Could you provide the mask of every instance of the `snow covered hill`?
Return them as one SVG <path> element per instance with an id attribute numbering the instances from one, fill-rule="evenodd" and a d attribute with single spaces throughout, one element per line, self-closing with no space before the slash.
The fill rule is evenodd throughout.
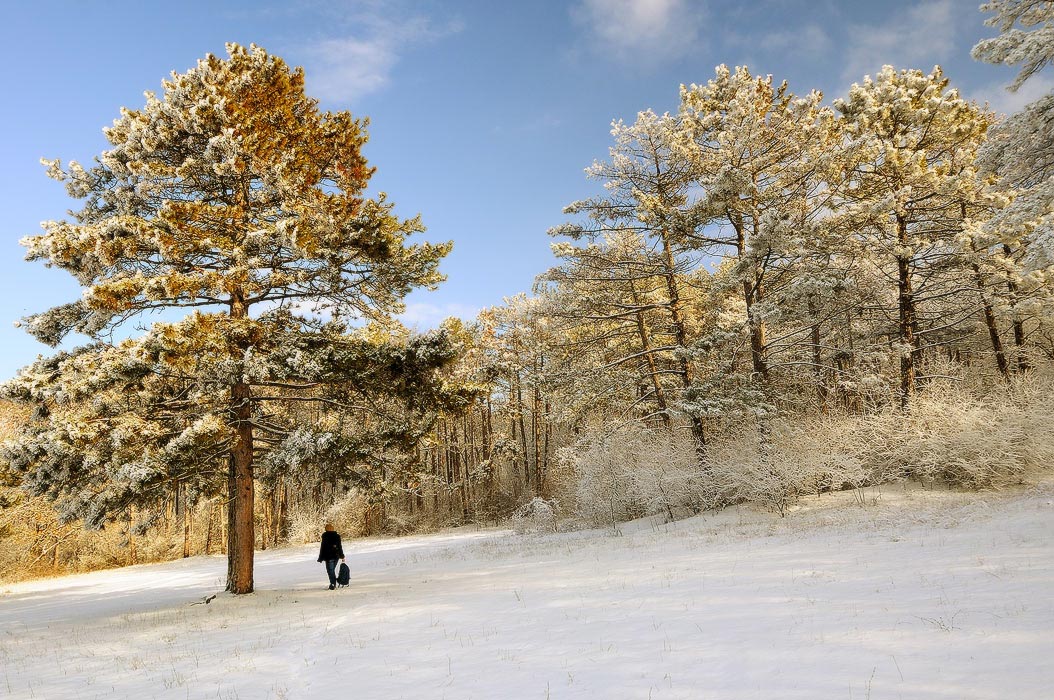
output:
<path id="1" fill-rule="evenodd" d="M 1017 494 L 963 494 L 900 488 L 808 499 L 785 518 L 734 508 L 667 525 L 641 521 L 612 530 L 525 536 L 497 530 L 461 530 L 437 535 L 346 542 L 353 573 L 351 588 L 330 592 L 312 546 L 257 553 L 256 594 L 236 598 L 222 593 L 209 604 L 193 604 L 222 589 L 226 561 L 218 556 L 11 585 L 0 596 L 0 698 L 49 700 L 107 698 L 237 699 L 298 698 L 501 700 L 560 698 L 809 699 L 1047 699 L 1054 691 L 1054 486 L 1048 484 Z"/>

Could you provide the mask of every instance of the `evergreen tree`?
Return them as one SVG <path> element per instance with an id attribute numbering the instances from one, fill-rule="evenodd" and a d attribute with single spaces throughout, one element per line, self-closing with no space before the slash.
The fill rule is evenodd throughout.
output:
<path id="1" fill-rule="evenodd" d="M 96 521 L 173 478 L 210 479 L 209 472 L 227 472 L 230 518 L 228 591 L 252 592 L 254 454 L 287 441 L 289 429 L 274 421 L 268 405 L 304 401 L 354 410 L 347 382 L 378 379 L 367 366 L 386 365 L 388 389 L 408 392 L 451 356 L 441 337 L 419 343 L 415 353 L 381 352 L 385 345 L 346 338 L 344 321 L 358 318 L 385 324 L 410 290 L 442 281 L 436 266 L 451 244 L 407 244 L 407 237 L 423 230 L 418 218 L 399 220 L 383 193 L 371 200 L 363 194 L 372 172 L 362 155 L 366 123 L 345 112 L 323 112 L 303 90 L 303 72 L 258 48 L 229 44 L 227 60 L 210 55 L 185 74 L 173 74 L 140 110 L 125 110 L 104 133 L 111 145 L 91 167 L 49 161 L 49 175 L 66 183 L 69 194 L 85 203 L 69 220 L 45 222 L 43 234 L 24 239 L 28 258 L 68 270 L 85 288 L 81 299 L 25 319 L 29 333 L 54 346 L 73 330 L 96 341 L 85 349 L 36 363 L 12 382 L 8 394 L 38 401 L 50 416 L 47 428 L 8 453 L 40 490 L 66 495 L 68 512 Z M 126 322 L 158 310 L 191 310 L 182 320 L 155 322 L 146 336 L 114 345 L 104 342 Z M 328 459 L 348 459 L 348 453 L 321 451 Z"/>
<path id="2" fill-rule="evenodd" d="M 689 207 L 693 227 L 685 239 L 688 247 L 731 262 L 727 279 L 742 300 L 745 317 L 742 321 L 749 338 L 753 378 L 768 383 L 773 358 L 766 318 L 775 314 L 776 300 L 793 275 L 796 259 L 815 237 L 828 204 L 828 193 L 823 184 L 824 168 L 831 168 L 831 154 L 837 152 L 840 136 L 831 110 L 820 105 L 822 94 L 814 91 L 801 98 L 790 92 L 786 82 L 776 84 L 771 76 L 753 76 L 746 67 L 729 68 L 722 64 L 715 69 L 715 77 L 704 85 L 682 86 L 680 117 L 676 153 L 689 163 L 689 177 L 701 194 Z"/>
<path id="3" fill-rule="evenodd" d="M 1002 295 L 1011 318 L 1018 370 L 1029 366 L 1026 344 L 1026 320 L 1035 327 L 1051 304 L 1050 272 L 1054 265 L 1054 121 L 1054 90 L 1049 92 L 995 125 L 979 154 L 979 163 L 984 170 L 998 176 L 1002 184 L 1016 190 L 1015 200 L 992 218 L 987 228 L 989 237 L 1000 241 L 1002 254 L 1007 263 Z M 994 13 L 984 23 L 999 28 L 999 35 L 979 42 L 973 49 L 973 58 L 987 63 L 1022 66 L 1008 90 L 1015 92 L 1054 60 L 1054 4 L 1038 0 L 994 0 L 981 6 L 982 11 Z"/>
<path id="4" fill-rule="evenodd" d="M 579 275 L 585 282 L 595 278 L 598 290 L 605 289 L 621 298 L 617 301 L 597 299 L 598 309 L 580 311 L 583 318 L 600 326 L 616 321 L 632 322 L 640 348 L 613 361 L 618 364 L 641 359 L 642 375 L 652 386 L 647 395 L 655 400 L 659 415 L 669 417 L 674 411 L 688 420 L 701 462 L 705 462 L 706 433 L 702 414 L 693 408 L 693 394 L 701 381 L 692 362 L 691 323 L 686 311 L 690 294 L 685 277 L 699 262 L 688 234 L 691 224 L 685 213 L 692 181 L 689 163 L 675 152 L 678 118 L 647 111 L 639 113 L 634 123 L 615 122 L 611 130 L 615 141 L 609 162 L 596 162 L 586 172 L 592 179 L 603 180 L 608 195 L 575 202 L 565 208 L 565 214 L 585 215 L 585 221 L 555 226 L 549 234 L 592 243 L 584 247 L 565 242 L 553 244 L 555 254 L 572 262 L 568 267 L 550 272 L 551 279 Z M 676 378 L 676 389 L 668 392 L 658 385 L 659 364 L 670 364 L 666 372 Z M 657 341 L 642 314 L 652 310 L 661 318 L 655 323 L 665 331 Z M 611 267 L 607 273 L 594 273 L 581 263 Z M 618 251 L 628 245 L 639 248 L 635 251 Z"/>
<path id="5" fill-rule="evenodd" d="M 831 200 L 847 227 L 844 245 L 853 257 L 868 264 L 893 287 L 886 299 L 875 299 L 877 309 L 889 315 L 890 335 L 900 362 L 898 396 L 901 407 L 906 409 L 916 389 L 922 351 L 939 343 L 941 334 L 976 314 L 974 296 L 961 294 L 972 286 L 962 264 L 961 239 L 967 212 L 1001 206 L 1000 197 L 986 188 L 976 166 L 977 154 L 993 116 L 951 89 L 939 66 L 931 74 L 885 66 L 877 75 L 851 87 L 847 98 L 834 101 L 847 132 L 845 178 L 834 186 L 838 195 Z"/>

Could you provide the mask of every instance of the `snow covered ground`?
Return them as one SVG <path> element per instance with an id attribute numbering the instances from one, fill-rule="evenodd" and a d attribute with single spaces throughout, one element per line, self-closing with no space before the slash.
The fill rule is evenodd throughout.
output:
<path id="1" fill-rule="evenodd" d="M 225 560 L 217 556 L 11 585 L 0 594 L 0 698 L 48 700 L 106 698 L 301 698 L 494 700 L 527 698 L 858 699 L 1048 699 L 1054 692 L 1054 484 L 1015 494 L 961 494 L 889 487 L 859 497 L 847 493 L 808 499 L 785 518 L 736 508 L 667 525 L 643 521 L 612 530 L 526 536 L 498 530 L 461 530 L 438 535 L 346 542 L 353 575 L 351 588 L 330 592 L 312 546 L 257 553 L 256 594 L 236 598 L 222 593 L 208 605 L 193 603 L 222 590 Z"/>

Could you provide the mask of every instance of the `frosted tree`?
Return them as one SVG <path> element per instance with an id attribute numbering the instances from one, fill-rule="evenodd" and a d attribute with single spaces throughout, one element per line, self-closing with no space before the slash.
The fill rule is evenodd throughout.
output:
<path id="1" fill-rule="evenodd" d="M 648 258 L 644 267 L 630 259 L 612 269 L 605 283 L 619 282 L 629 294 L 622 302 L 626 318 L 634 318 L 634 309 L 650 308 L 662 315 L 660 326 L 666 330 L 666 337 L 629 359 L 642 358 L 646 363 L 662 353 L 671 361 L 667 372 L 676 379 L 676 393 L 662 398 L 667 416 L 672 406 L 687 419 L 702 458 L 706 443 L 703 415 L 688 408 L 698 383 L 692 360 L 691 339 L 686 307 L 685 273 L 697 264 L 687 233 L 691 225 L 685 211 L 691 181 L 688 161 L 674 153 L 678 118 L 649 111 L 639 113 L 636 123 L 615 122 L 611 131 L 615 141 L 609 162 L 597 162 L 586 171 L 591 178 L 603 181 L 608 195 L 571 203 L 564 213 L 585 215 L 585 222 L 570 223 L 551 229 L 550 234 L 588 243 L 584 247 L 565 242 L 553 244 L 555 252 L 561 257 L 586 261 L 596 256 L 600 248 L 587 246 L 612 234 L 633 234 L 642 247 L 638 260 Z M 649 287 L 647 302 L 632 299 L 633 293 L 643 293 Z M 612 321 L 610 309 L 599 312 L 605 322 Z M 635 280 L 636 292 L 627 286 L 628 280 Z M 655 395 L 657 402 L 662 394 L 660 386 Z"/>
<path id="2" fill-rule="evenodd" d="M 775 84 L 772 77 L 752 76 L 746 67 L 729 68 L 722 64 L 708 83 L 681 87 L 681 108 L 676 153 L 688 163 L 688 176 L 699 196 L 690 205 L 692 227 L 684 236 L 684 245 L 731 262 L 727 281 L 736 287 L 744 307 L 744 325 L 749 336 L 752 371 L 757 378 L 767 380 L 770 372 L 769 341 L 766 336 L 766 318 L 775 311 L 774 297 L 793 275 L 795 255 L 814 237 L 826 211 L 827 199 L 822 169 L 831 167 L 831 153 L 837 151 L 839 139 L 832 111 L 819 105 L 823 96 L 816 91 L 800 98 L 789 92 L 787 83 Z"/>
<path id="3" fill-rule="evenodd" d="M 1018 239 L 1018 244 L 1005 240 L 1001 251 L 1013 270 L 1005 276 L 1006 297 L 1010 312 L 1019 368 L 1027 367 L 1025 318 L 1032 299 L 1048 297 L 1048 271 L 1054 264 L 1054 235 L 1051 230 L 1054 219 L 1054 92 L 1049 92 L 994 127 L 980 154 L 980 162 L 984 168 L 1018 191 L 1015 201 L 994 217 L 989 226 L 994 237 Z M 989 63 L 1022 67 L 1008 90 L 1016 91 L 1049 64 L 1054 56 L 1054 5 L 1040 0 L 997 0 L 983 4 L 980 10 L 994 14 L 984 22 L 999 29 L 999 36 L 980 41 L 973 49 L 973 58 Z"/>
<path id="4" fill-rule="evenodd" d="M 875 76 L 851 87 L 848 97 L 834 101 L 847 133 L 845 180 L 838 184 L 835 205 L 845 216 L 847 251 L 893 284 L 892 308 L 878 298 L 875 305 L 889 311 L 892 338 L 899 361 L 898 401 L 906 409 L 917 385 L 922 350 L 935 344 L 939 334 L 964 322 L 976 313 L 976 303 L 954 304 L 965 289 L 962 275 L 948 273 L 961 268 L 960 238 L 969 209 L 999 206 L 998 197 L 985 190 L 976 166 L 977 153 L 993 116 L 958 95 L 937 67 L 930 75 L 917 70 L 897 70 L 887 65 Z"/>
<path id="5" fill-rule="evenodd" d="M 1031 77 L 1048 65 L 1054 57 L 1054 8 L 1048 0 L 993 0 L 980 6 L 981 11 L 994 14 L 984 22 L 989 26 L 999 27 L 999 36 L 982 40 L 975 45 L 971 53 L 975 59 L 989 63 L 1021 67 L 1019 73 L 1009 87 L 1010 91 L 1016 91 Z"/>
<path id="6" fill-rule="evenodd" d="M 669 429 L 673 420 L 684 417 L 679 410 L 684 384 L 676 352 L 680 347 L 665 309 L 668 303 L 667 262 L 660 250 L 651 250 L 637 231 L 613 232 L 587 246 L 553 245 L 564 263 L 539 278 L 539 287 L 548 294 L 558 340 L 568 356 L 569 383 L 579 386 L 578 401 L 587 410 L 607 405 L 619 405 L 621 411 L 647 421 L 657 420 Z M 692 259 L 683 258 L 675 262 L 674 279 L 680 297 L 683 328 L 690 341 L 698 334 L 694 328 L 702 319 L 693 318 L 688 303 L 700 284 L 688 284 Z"/>
<path id="7" fill-rule="evenodd" d="M 28 438 L 15 460 L 45 489 L 73 493 L 66 507 L 94 518 L 181 472 L 224 465 L 228 478 L 230 544 L 228 589 L 235 593 L 252 592 L 254 455 L 279 444 L 316 453 L 339 443 L 322 434 L 285 435 L 265 406 L 294 400 L 350 406 L 353 396 L 338 387 L 382 355 L 357 342 L 343 342 L 343 320 L 362 319 L 384 323 L 411 288 L 433 286 L 443 279 L 436 269 L 450 245 L 408 244 L 406 238 L 422 230 L 419 219 L 397 219 L 383 193 L 371 200 L 363 195 L 372 171 L 360 151 L 366 140 L 365 123 L 344 112 L 323 112 L 303 90 L 303 73 L 259 48 L 229 44 L 227 59 L 209 55 L 189 71 L 164 80 L 162 94 L 147 93 L 143 109 L 125 110 L 104 133 L 111 146 L 90 167 L 49 161 L 48 174 L 65 183 L 70 195 L 85 202 L 68 220 L 45 222 L 43 234 L 23 239 L 28 258 L 69 271 L 85 289 L 80 300 L 25 319 L 28 331 L 53 345 L 75 330 L 97 341 L 86 349 L 39 363 L 20 374 L 9 393 L 40 401 L 53 418 L 48 428 L 68 455 Z M 126 322 L 162 310 L 190 313 L 180 320 L 155 322 L 145 337 L 113 345 L 104 342 Z M 104 454 L 90 449 L 83 437 L 95 430 L 110 443 Z M 425 343 L 417 367 L 441 360 Z M 99 470 L 121 487 L 100 485 Z M 92 382 L 105 391 L 93 400 Z"/>

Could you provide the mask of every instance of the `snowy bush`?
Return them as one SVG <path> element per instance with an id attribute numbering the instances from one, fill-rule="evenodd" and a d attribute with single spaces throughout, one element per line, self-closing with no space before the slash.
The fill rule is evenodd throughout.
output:
<path id="1" fill-rule="evenodd" d="M 1054 381 L 1037 376 L 1024 376 L 1007 387 L 990 388 L 984 393 L 957 383 L 935 382 L 913 398 L 909 412 L 893 408 L 865 415 L 791 416 L 738 423 L 711 437 L 704 464 L 699 461 L 687 432 L 672 432 L 631 424 L 612 431 L 590 434 L 561 452 L 560 492 L 568 496 L 574 513 L 593 525 L 610 524 L 658 513 L 670 518 L 723 504 L 749 502 L 761 504 L 783 515 L 803 495 L 909 479 L 964 488 L 997 488 L 1030 480 L 1054 467 Z"/>
<path id="2" fill-rule="evenodd" d="M 707 466 L 718 503 L 755 502 L 771 507 L 782 516 L 798 496 L 847 486 L 858 487 L 873 480 L 853 442 L 852 433 L 841 429 L 838 422 L 812 420 L 788 421 L 775 420 L 755 426 L 739 435 L 715 440 L 709 452 Z"/>
<path id="3" fill-rule="evenodd" d="M 970 488 L 995 488 L 1021 482 L 1054 465 L 1054 443 L 1049 426 L 1054 414 L 1051 382 L 1028 376 L 1016 380 L 1010 387 L 996 389 L 981 399 L 963 388 L 946 384 L 934 384 L 915 398 L 908 414 L 889 411 L 854 419 L 855 429 L 866 448 L 865 462 L 888 478 L 903 477 Z"/>
<path id="4" fill-rule="evenodd" d="M 318 539 L 326 521 L 326 516 L 323 508 L 315 504 L 299 503 L 289 511 L 288 540 L 293 543 L 305 543 L 314 541 Z"/>
<path id="5" fill-rule="evenodd" d="M 757 502 L 773 508 L 782 515 L 800 494 L 865 484 L 871 477 L 859 453 L 850 443 L 850 434 L 818 422 L 791 423 L 772 421 L 748 424 L 747 429 L 711 440 L 705 464 L 700 462 L 689 434 L 630 425 L 564 450 L 562 463 L 573 475 L 574 512 L 592 524 L 613 523 L 658 513 L 670 520 L 714 506 L 736 502 Z"/>
<path id="6" fill-rule="evenodd" d="M 540 497 L 534 497 L 531 501 L 520 507 L 510 519 L 510 524 L 518 534 L 552 532 L 556 530 L 556 509 L 557 505 L 555 501 L 548 501 Z"/>
<path id="7" fill-rule="evenodd" d="M 689 436 L 632 424 L 612 432 L 586 437 L 576 445 L 563 450 L 560 455 L 563 467 L 573 475 L 570 497 L 576 514 L 592 524 L 611 524 L 655 513 L 664 513 L 670 520 L 687 511 L 696 512 L 706 505 L 706 484 Z"/>

